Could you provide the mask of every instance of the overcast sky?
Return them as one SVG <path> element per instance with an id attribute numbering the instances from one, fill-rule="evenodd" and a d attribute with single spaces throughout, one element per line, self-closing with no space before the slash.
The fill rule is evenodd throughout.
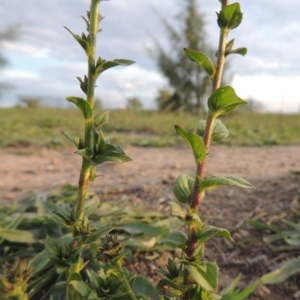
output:
<path id="1" fill-rule="evenodd" d="M 1 71 L 1 82 L 13 84 L 15 88 L 1 96 L 0 105 L 15 104 L 20 96 L 49 98 L 61 105 L 66 104 L 65 97 L 70 95 L 83 96 L 75 76 L 82 76 L 87 72 L 84 52 L 63 26 L 66 26 L 74 32 L 79 34 L 85 30 L 85 24 L 80 16 L 85 14 L 89 6 L 89 0 L 0 0 L 0 31 L 11 25 L 18 24 L 22 25 L 23 35 L 16 41 L 6 42 L 1 45 L 1 50 L 9 62 L 7 68 Z M 231 63 L 231 71 L 234 75 L 232 84 L 239 96 L 245 99 L 251 98 L 262 102 L 268 111 L 298 112 L 300 108 L 300 94 L 298 86 L 300 85 L 300 21 L 299 16 L 300 0 L 241 0 L 240 2 L 244 17 L 242 24 L 230 33 L 230 38 L 235 38 L 236 47 L 244 46 L 248 48 L 248 54 L 244 57 L 238 55 L 230 57 Z M 97 96 L 101 98 L 107 108 L 124 107 L 127 97 L 138 96 L 146 108 L 154 108 L 158 88 L 166 87 L 166 80 L 160 75 L 155 62 L 149 55 L 147 49 L 153 47 L 151 34 L 167 46 L 166 34 L 155 10 L 171 21 L 180 11 L 180 5 L 185 0 L 112 0 L 101 2 L 100 11 L 105 18 L 101 23 L 102 32 L 98 36 L 98 55 L 106 59 L 122 58 L 135 60 L 137 64 L 127 67 L 118 67 L 105 72 L 97 83 Z M 217 48 L 219 28 L 216 23 L 216 13 L 220 8 L 219 0 L 198 0 L 199 9 L 205 16 L 207 24 L 206 29 L 210 43 Z"/>

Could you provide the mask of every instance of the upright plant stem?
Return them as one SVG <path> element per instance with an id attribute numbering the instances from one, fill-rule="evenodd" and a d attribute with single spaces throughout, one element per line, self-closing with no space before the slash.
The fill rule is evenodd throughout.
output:
<path id="1" fill-rule="evenodd" d="M 99 15 L 98 11 L 99 7 L 99 0 L 92 0 L 91 3 L 89 15 L 89 38 L 90 50 L 88 53 L 88 68 L 87 85 L 88 83 L 87 92 L 87 101 L 93 111 L 94 108 L 94 95 L 96 79 L 95 73 L 96 41 L 98 29 L 99 19 Z M 79 219 L 83 220 L 84 216 L 84 209 L 90 175 L 93 167 L 87 159 L 83 157 L 79 180 L 79 184 L 77 203 L 76 209 L 79 213 Z M 94 117 L 85 119 L 85 124 L 84 147 L 91 149 L 93 148 L 93 143 L 91 133 L 94 121 Z M 78 300 L 82 298 L 78 294 L 72 287 L 67 287 L 67 300 Z M 79 273 L 81 270 L 81 259 L 79 259 L 78 263 L 74 266 L 72 272 Z M 73 235 L 76 236 L 79 232 L 73 232 Z"/>
<path id="2" fill-rule="evenodd" d="M 216 73 L 212 83 L 212 93 L 220 87 L 226 58 L 225 55 L 226 43 L 228 32 L 220 30 L 220 35 L 218 49 L 218 53 L 216 67 Z M 206 162 L 206 158 L 203 162 L 197 164 L 197 168 L 195 182 L 193 190 L 191 202 L 190 206 L 192 213 L 198 213 L 199 207 L 203 199 L 204 194 L 198 189 L 199 183 L 199 177 L 203 179 Z M 206 149 L 206 153 L 209 153 L 209 151 L 213 129 L 214 123 L 214 118 L 208 113 L 204 135 L 203 140 Z M 196 226 L 190 225 L 188 228 L 188 246 L 186 252 L 187 257 L 191 258 L 194 252 L 197 243 L 196 230 Z M 184 279 L 184 285 L 189 285 L 189 273 L 185 270 Z M 221 0 L 222 8 L 229 4 L 229 0 Z M 186 292 L 183 297 L 184 300 L 190 300 L 190 293 Z"/>
<path id="3" fill-rule="evenodd" d="M 89 17 L 90 27 L 89 25 L 90 48 L 88 55 L 88 74 L 87 101 L 93 110 L 94 106 L 94 95 L 96 80 L 95 72 L 96 50 L 96 45 L 98 29 L 99 21 L 99 15 L 98 11 L 99 7 L 99 0 L 92 0 L 90 8 Z M 77 205 L 77 212 L 80 212 L 79 218 L 82 219 L 84 215 L 84 207 L 86 196 L 89 179 L 92 166 L 88 160 L 83 157 L 82 164 L 79 181 L 79 187 Z M 92 142 L 91 131 L 93 124 L 93 117 L 85 120 L 85 129 L 84 144 L 86 148 L 93 148 Z"/>

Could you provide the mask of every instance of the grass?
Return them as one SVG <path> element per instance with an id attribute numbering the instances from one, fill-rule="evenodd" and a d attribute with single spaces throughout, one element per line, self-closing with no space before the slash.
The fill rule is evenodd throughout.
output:
<path id="1" fill-rule="evenodd" d="M 0 147 L 17 146 L 34 146 L 61 147 L 73 146 L 61 133 L 63 131 L 73 135 L 82 135 L 81 129 L 83 124 L 78 124 L 78 117 L 80 113 L 75 109 L 41 108 L 4 108 L 0 109 Z M 183 142 L 176 136 L 173 124 L 179 124 L 185 128 L 192 130 L 199 117 L 186 113 L 165 113 L 154 111 L 144 111 L 138 112 L 126 110 L 113 110 L 109 112 L 111 121 L 106 125 L 105 131 L 109 136 L 112 142 L 124 145 L 153 146 L 157 147 L 170 146 Z M 236 113 L 227 118 L 226 116 L 222 118 L 222 122 L 229 128 L 230 136 L 222 143 L 227 145 L 242 146 L 285 145 L 289 145 L 300 144 L 300 118 L 299 114 L 290 115 L 276 114 L 270 114 L 240 113 Z"/>

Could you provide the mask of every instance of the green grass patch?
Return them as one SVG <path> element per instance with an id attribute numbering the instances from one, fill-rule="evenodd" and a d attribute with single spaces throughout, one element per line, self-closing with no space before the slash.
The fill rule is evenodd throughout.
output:
<path id="1" fill-rule="evenodd" d="M 0 111 L 0 147 L 17 146 L 34 146 L 63 147 L 72 146 L 70 142 L 60 133 L 65 132 L 74 135 L 82 135 L 82 118 L 77 110 L 73 109 L 43 108 L 2 108 Z M 176 135 L 173 125 L 178 124 L 189 130 L 194 130 L 194 125 L 200 118 L 196 115 L 185 113 L 164 113 L 156 111 L 144 111 L 138 112 L 126 110 L 113 110 L 109 112 L 111 121 L 107 124 L 104 129 L 106 133 L 114 143 L 135 145 L 160 147 L 176 145 L 183 142 Z M 272 114 L 240 113 L 236 112 L 234 115 L 222 117 L 222 122 L 226 125 L 230 132 L 229 137 L 224 140 L 222 144 L 238 146 L 286 145 L 300 144 L 300 118 L 299 114 L 290 115 Z"/>

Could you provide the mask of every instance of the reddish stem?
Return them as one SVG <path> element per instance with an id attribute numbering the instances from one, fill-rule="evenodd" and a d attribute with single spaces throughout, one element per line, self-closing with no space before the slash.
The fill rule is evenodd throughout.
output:
<path id="1" fill-rule="evenodd" d="M 226 41 L 228 33 L 221 30 L 220 35 L 217 60 L 216 67 L 216 73 L 214 79 L 212 83 L 212 93 L 220 87 L 226 57 L 225 56 L 226 45 Z M 206 162 L 206 158 L 205 160 L 197 164 L 197 168 L 195 182 L 193 189 L 192 197 L 190 207 L 193 213 L 198 213 L 199 207 L 203 199 L 204 194 L 198 189 L 199 183 L 199 178 L 204 178 L 204 173 Z M 188 225 L 188 246 L 185 252 L 186 256 L 191 260 L 197 244 L 197 238 L 196 233 L 197 227 L 194 225 Z M 207 155 L 209 152 L 214 122 L 215 118 L 208 113 L 203 141 L 206 149 Z M 185 270 L 184 279 L 184 285 L 189 285 L 189 273 Z M 229 4 L 229 0 L 221 0 L 222 8 Z M 183 297 L 184 300 L 190 300 L 190 293 L 186 292 Z"/>

